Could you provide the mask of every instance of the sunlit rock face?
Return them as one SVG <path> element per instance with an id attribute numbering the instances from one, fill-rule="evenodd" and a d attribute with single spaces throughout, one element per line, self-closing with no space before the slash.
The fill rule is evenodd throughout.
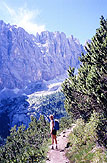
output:
<path id="1" fill-rule="evenodd" d="M 11 89 L 15 88 L 19 88 L 20 89 L 24 87 L 29 83 L 37 81 L 44 80 L 49 81 L 50 79 L 54 79 L 56 76 L 64 74 L 69 67 L 69 66 L 77 68 L 79 64 L 78 58 L 83 50 L 83 48 L 79 41 L 71 36 L 68 39 L 66 36 L 62 31 L 62 33 L 56 32 L 50 32 L 46 31 L 41 33 L 40 36 L 38 33 L 36 36 L 28 34 L 23 28 L 18 28 L 15 26 L 11 26 L 10 24 L 6 24 L 2 21 L 0 21 L 0 90 L 4 88 L 5 87 Z"/>

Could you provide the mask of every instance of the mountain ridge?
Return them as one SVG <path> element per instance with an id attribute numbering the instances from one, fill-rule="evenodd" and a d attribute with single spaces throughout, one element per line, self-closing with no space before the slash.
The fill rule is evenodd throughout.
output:
<path id="1" fill-rule="evenodd" d="M 78 57 L 82 54 L 80 53 L 84 50 L 82 45 L 78 42 L 78 40 L 73 38 L 73 35 L 69 38 L 67 38 L 65 34 L 62 32 L 63 33 L 57 32 L 51 32 L 47 31 L 41 32 L 41 34 L 36 33 L 38 34 L 36 36 L 27 33 L 24 29 L 20 27 L 16 28 L 16 26 L 11 26 L 10 24 L 6 24 L 2 21 L 0 21 L 0 55 L 1 61 L 0 59 L 1 64 L 0 71 L 0 90 L 1 90 L 5 87 L 10 89 L 17 88 L 22 89 L 22 88 L 27 86 L 28 83 L 43 80 L 48 81 L 53 79 L 60 75 L 65 74 L 69 66 L 77 68 L 79 64 Z"/>

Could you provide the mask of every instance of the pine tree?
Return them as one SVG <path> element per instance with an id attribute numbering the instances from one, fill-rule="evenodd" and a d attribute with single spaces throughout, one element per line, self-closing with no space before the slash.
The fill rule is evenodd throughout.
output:
<path id="1" fill-rule="evenodd" d="M 72 70 L 71 67 L 68 71 L 69 75 L 69 78 L 65 80 L 65 81 L 62 86 L 62 89 L 66 98 L 65 103 L 66 110 L 70 113 L 71 112 L 75 118 L 81 117 L 86 121 L 88 120 L 91 115 L 92 112 L 95 111 L 101 114 L 101 117 L 106 117 L 107 113 L 107 109 L 106 111 L 107 105 L 107 55 L 107 19 L 106 21 L 102 15 L 101 17 L 100 24 L 100 28 L 96 30 L 96 34 L 92 37 L 91 43 L 87 43 L 86 48 L 85 46 L 86 52 L 86 56 L 83 52 L 81 57 L 80 59 L 81 63 L 80 68 L 77 75 L 74 75 Z M 100 125 L 100 129 L 99 135 L 103 137 L 103 141 L 105 139 L 104 132 L 101 131 L 101 127 L 102 125 Z M 105 121 L 103 121 L 103 124 L 102 130 L 104 129 L 105 131 Z"/>
<path id="2" fill-rule="evenodd" d="M 26 129 L 23 125 L 21 126 L 17 129 L 15 125 L 11 130 L 10 136 L 7 137 L 7 141 L 5 145 L 1 147 L 0 152 L 0 162 L 6 162 L 4 163 L 13 162 L 19 163 L 24 162 L 41 162 L 44 158 L 44 152 L 42 148 L 42 147 L 44 143 L 48 138 L 49 130 L 49 123 L 45 121 L 45 119 L 42 115 L 40 118 L 40 121 L 37 121 L 35 117 L 31 117 L 31 121 L 28 128 Z"/>

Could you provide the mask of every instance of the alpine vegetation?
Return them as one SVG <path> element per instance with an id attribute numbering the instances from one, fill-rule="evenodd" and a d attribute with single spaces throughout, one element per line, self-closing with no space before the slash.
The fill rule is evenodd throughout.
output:
<path id="1" fill-rule="evenodd" d="M 86 54 L 85 56 L 83 52 L 81 59 L 80 57 L 81 64 L 77 75 L 74 75 L 74 69 L 69 68 L 68 73 L 69 73 L 69 77 L 63 82 L 62 87 L 63 92 L 65 96 L 65 106 L 68 113 L 71 114 L 75 121 L 77 120 L 77 125 L 74 131 L 71 135 L 70 139 L 71 143 L 71 148 L 72 146 L 71 152 L 68 152 L 68 156 L 72 163 L 73 162 L 78 162 L 83 161 L 81 162 L 86 162 L 91 160 L 93 163 L 96 159 L 99 162 L 106 162 L 106 158 L 104 153 L 104 149 L 105 149 L 107 144 L 106 143 L 107 139 L 106 134 L 106 129 L 107 107 L 107 19 L 106 21 L 102 15 L 100 22 L 100 28 L 96 30 L 96 34 L 92 37 L 91 43 L 87 43 L 86 50 Z"/>

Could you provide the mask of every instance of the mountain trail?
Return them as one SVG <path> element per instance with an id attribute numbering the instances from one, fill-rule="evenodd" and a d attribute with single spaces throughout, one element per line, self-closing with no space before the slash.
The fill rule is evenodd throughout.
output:
<path id="1" fill-rule="evenodd" d="M 46 163 L 69 163 L 69 161 L 66 157 L 65 154 L 67 149 L 68 143 L 68 135 L 72 132 L 74 127 L 76 126 L 74 125 L 69 129 L 67 129 L 61 133 L 60 134 L 58 137 L 57 135 L 58 149 L 56 149 L 52 150 L 50 145 L 50 149 L 47 155 L 47 158 Z"/>

